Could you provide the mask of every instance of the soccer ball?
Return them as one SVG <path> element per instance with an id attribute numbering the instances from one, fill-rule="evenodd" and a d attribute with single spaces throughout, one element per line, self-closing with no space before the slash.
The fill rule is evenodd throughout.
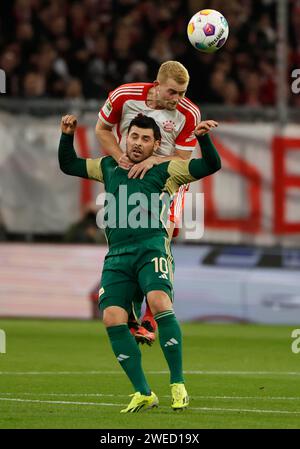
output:
<path id="1" fill-rule="evenodd" d="M 188 38 L 191 43 L 196 49 L 206 53 L 213 53 L 222 47 L 225 43 L 228 37 L 229 31 L 228 23 L 224 16 L 218 11 L 210 9 L 206 9 L 198 12 L 190 19 L 187 29 Z"/>

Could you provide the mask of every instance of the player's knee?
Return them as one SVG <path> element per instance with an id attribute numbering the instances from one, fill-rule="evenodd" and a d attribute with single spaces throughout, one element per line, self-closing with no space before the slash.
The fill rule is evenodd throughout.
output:
<path id="1" fill-rule="evenodd" d="M 156 314 L 164 311 L 173 309 L 172 303 L 170 297 L 163 291 L 152 291 L 147 294 L 147 300 L 150 307 L 151 311 L 154 315 Z"/>
<path id="2" fill-rule="evenodd" d="M 126 311 L 120 307 L 115 306 L 111 306 L 106 308 L 103 313 L 103 324 L 107 327 L 115 326 L 123 324 L 126 324 L 128 320 L 128 315 Z"/>

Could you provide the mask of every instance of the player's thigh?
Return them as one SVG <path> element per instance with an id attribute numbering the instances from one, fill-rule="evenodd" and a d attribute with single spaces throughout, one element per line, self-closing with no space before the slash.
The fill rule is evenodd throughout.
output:
<path id="1" fill-rule="evenodd" d="M 162 243 L 158 242 L 153 249 L 144 252 L 142 260 L 140 260 L 140 268 L 138 272 L 138 278 L 139 284 L 143 292 L 147 296 L 152 291 L 162 291 L 166 293 L 172 301 L 173 299 L 173 259 L 171 253 L 166 251 L 165 244 L 165 240 Z"/>
<path id="2" fill-rule="evenodd" d="M 99 293 L 99 305 L 100 311 L 104 314 L 105 309 L 114 306 L 123 308 L 127 313 L 129 315 L 132 309 L 132 298 L 138 290 L 138 282 L 130 279 L 125 279 L 124 276 L 119 274 L 114 271 L 112 272 L 107 270 L 102 274 L 101 287 Z"/>
<path id="3" fill-rule="evenodd" d="M 133 277 L 132 262 L 128 257 L 115 255 L 106 259 L 103 268 L 99 294 L 99 307 L 102 312 L 107 308 L 112 306 L 121 307 L 129 314 L 132 306 L 132 298 L 139 291 L 137 280 Z"/>

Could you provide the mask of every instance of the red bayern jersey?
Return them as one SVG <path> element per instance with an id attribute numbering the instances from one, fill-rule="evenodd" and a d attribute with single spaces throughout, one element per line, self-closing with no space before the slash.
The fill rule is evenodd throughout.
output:
<path id="1" fill-rule="evenodd" d="M 170 111 L 166 109 L 152 109 L 146 105 L 148 92 L 154 83 L 131 83 L 120 86 L 110 93 L 99 113 L 99 118 L 106 124 L 113 127 L 115 135 L 123 151 L 125 151 L 127 130 L 131 120 L 141 113 L 151 117 L 155 120 L 160 127 L 162 136 L 161 147 L 157 150 L 157 154 L 163 156 L 169 156 L 174 154 L 175 149 L 191 151 L 195 148 L 197 141 L 193 133 L 194 129 L 201 119 L 200 109 L 186 97 L 180 100 L 175 110 Z"/>

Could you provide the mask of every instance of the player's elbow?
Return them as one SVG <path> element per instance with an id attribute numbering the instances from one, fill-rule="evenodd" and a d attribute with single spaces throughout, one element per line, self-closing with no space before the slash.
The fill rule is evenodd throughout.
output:
<path id="1" fill-rule="evenodd" d="M 102 132 L 102 131 L 99 126 L 97 122 L 95 129 L 95 133 L 97 137 L 101 136 Z"/>
<path id="2" fill-rule="evenodd" d="M 60 169 L 64 174 L 69 175 L 71 174 L 71 170 L 69 164 L 64 163 L 63 161 L 59 160 L 59 165 Z"/>
<path id="3" fill-rule="evenodd" d="M 59 164 L 60 169 L 64 174 L 68 175 L 69 174 L 68 171 L 67 167 L 61 164 Z"/>
<path id="4" fill-rule="evenodd" d="M 222 158 L 218 157 L 216 162 L 215 171 L 215 172 L 220 170 L 222 167 L 221 159 Z"/>
<path id="5" fill-rule="evenodd" d="M 112 132 L 112 129 L 101 121 L 102 120 L 98 119 L 95 129 L 95 133 L 98 138 L 102 138 L 103 136 L 107 135 L 107 132 Z"/>
<path id="6" fill-rule="evenodd" d="M 104 129 L 103 131 L 103 128 L 102 123 L 99 118 L 95 127 L 95 133 L 98 139 L 102 137 Z"/>
<path id="7" fill-rule="evenodd" d="M 209 170 L 210 173 L 208 174 L 213 174 L 220 170 L 221 168 L 221 160 L 219 156 L 218 156 L 214 162 L 214 163 L 210 165 Z"/>

